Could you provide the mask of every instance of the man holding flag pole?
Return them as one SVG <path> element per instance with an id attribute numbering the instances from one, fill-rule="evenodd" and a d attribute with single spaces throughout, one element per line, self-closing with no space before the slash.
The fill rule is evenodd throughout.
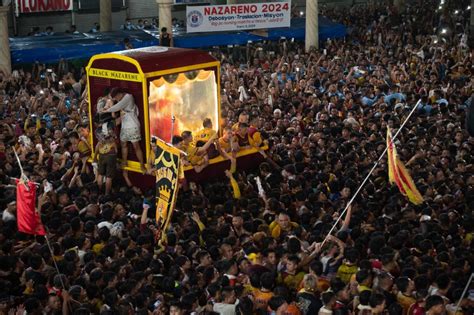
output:
<path id="1" fill-rule="evenodd" d="M 395 146 L 393 145 L 394 141 L 403 129 L 411 117 L 417 109 L 421 101 L 421 98 L 412 109 L 392 139 L 388 126 L 387 129 L 387 146 L 377 160 L 348 203 L 335 222 L 325 238 L 321 243 L 321 247 L 325 244 L 331 234 L 337 226 L 361 190 L 367 182 L 379 163 L 388 151 L 388 158 L 393 161 L 388 163 L 389 167 L 389 178 L 389 183 L 396 182 L 402 194 L 409 196 L 409 200 L 415 204 L 419 204 L 424 201 L 403 165 L 398 159 L 396 152 Z"/>

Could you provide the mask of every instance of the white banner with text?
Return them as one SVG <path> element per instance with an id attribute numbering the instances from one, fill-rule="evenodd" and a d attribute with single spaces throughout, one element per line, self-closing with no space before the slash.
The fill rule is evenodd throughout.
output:
<path id="1" fill-rule="evenodd" d="M 284 2 L 273 2 L 249 4 L 221 5 L 197 6 L 187 6 L 186 12 L 187 20 L 187 33 L 247 30 L 286 27 L 290 27 L 291 15 L 291 1 Z"/>

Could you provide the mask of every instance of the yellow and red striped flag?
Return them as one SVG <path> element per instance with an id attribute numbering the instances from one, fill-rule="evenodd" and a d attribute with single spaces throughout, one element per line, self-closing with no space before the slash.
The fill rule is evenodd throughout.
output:
<path id="1" fill-rule="evenodd" d="M 409 199 L 409 201 L 416 205 L 421 204 L 424 200 L 420 193 L 416 187 L 409 173 L 403 164 L 400 160 L 397 153 L 396 147 L 392 140 L 391 130 L 387 127 L 387 143 L 389 182 L 397 185 L 401 193 Z"/>

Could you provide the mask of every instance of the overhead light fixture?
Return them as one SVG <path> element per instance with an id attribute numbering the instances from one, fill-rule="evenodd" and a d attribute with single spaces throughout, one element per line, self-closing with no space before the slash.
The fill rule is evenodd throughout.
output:
<path id="1" fill-rule="evenodd" d="M 447 29 L 442 29 L 441 34 L 446 34 L 447 33 Z"/>
<path id="2" fill-rule="evenodd" d="M 300 11 L 300 16 L 303 16 L 304 14 L 304 12 L 302 11 Z"/>
<path id="3" fill-rule="evenodd" d="M 454 14 L 458 14 L 459 12 L 459 10 L 455 10 Z"/>
<path id="4" fill-rule="evenodd" d="M 470 10 L 471 8 L 470 4 L 467 8 L 467 10 Z"/>

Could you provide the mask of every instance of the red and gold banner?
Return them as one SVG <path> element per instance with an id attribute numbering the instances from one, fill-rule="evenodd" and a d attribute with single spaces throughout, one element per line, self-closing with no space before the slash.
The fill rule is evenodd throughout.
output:
<path id="1" fill-rule="evenodd" d="M 409 201 L 416 205 L 421 204 L 424 200 L 413 181 L 408 171 L 398 157 L 396 147 L 392 140 L 391 130 L 387 128 L 388 167 L 389 177 L 389 183 L 397 185 L 401 193 L 409 199 Z"/>

